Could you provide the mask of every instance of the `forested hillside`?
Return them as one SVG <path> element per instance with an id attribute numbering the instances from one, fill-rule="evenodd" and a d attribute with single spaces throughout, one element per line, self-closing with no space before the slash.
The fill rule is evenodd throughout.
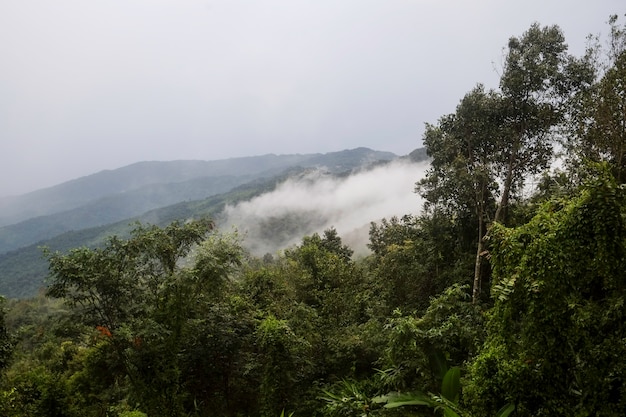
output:
<path id="1" fill-rule="evenodd" d="M 478 85 L 461 98 L 454 112 L 427 126 L 424 142 L 431 164 L 422 179 L 416 178 L 415 191 L 425 202 L 423 209 L 370 223 L 368 256 L 357 256 L 335 228 L 302 236 L 296 246 L 258 258 L 243 247 L 243 235 L 215 228 L 219 215 L 161 224 L 137 224 L 132 232 L 107 239 L 103 245 L 45 254 L 51 271 L 46 291 L 33 298 L 5 301 L 0 337 L 0 414 L 8 416 L 308 416 L 345 417 L 412 415 L 477 416 L 623 416 L 626 409 L 626 93 L 626 26 L 615 16 L 609 20 L 610 38 L 592 42 L 585 56 L 570 56 L 560 28 L 535 25 L 508 42 L 498 90 Z"/>
<path id="2" fill-rule="evenodd" d="M 198 178 L 179 183 L 157 184 L 147 185 L 134 190 L 110 195 L 82 205 L 73 209 L 43 216 L 36 217 L 13 224 L 0 227 L 0 254 L 24 247 L 36 242 L 49 239 L 69 231 L 96 227 L 128 219 L 152 210 L 178 203 L 182 201 L 197 200 L 218 194 L 226 193 L 234 188 L 252 180 L 250 176 L 218 176 Z"/>
<path id="3" fill-rule="evenodd" d="M 80 178 L 52 187 L 19 196 L 0 198 L 0 226 L 15 224 L 30 218 L 57 215 L 51 219 L 38 219 L 46 224 L 54 223 L 61 215 L 68 222 L 73 220 L 78 224 L 97 226 L 98 216 L 109 216 L 114 221 L 141 214 L 145 211 L 188 200 L 196 200 L 227 191 L 254 178 L 271 178 L 290 168 L 325 167 L 333 172 L 346 171 L 378 161 L 392 160 L 397 157 L 394 153 L 375 151 L 366 147 L 324 154 L 267 155 L 210 161 L 191 161 L 141 162 L 113 170 L 104 171 Z M 22 228 L 6 230 L 0 228 L 0 235 L 22 232 Z M 87 215 L 95 209 L 96 214 Z M 4 248 L 0 245 L 0 254 Z"/>
<path id="4" fill-rule="evenodd" d="M 47 275 L 48 263 L 42 254 L 42 247 L 52 251 L 65 252 L 73 248 L 86 246 L 93 248 L 103 245 L 110 236 L 126 237 L 136 223 L 151 224 L 158 226 L 164 226 L 175 221 L 183 221 L 194 218 L 215 217 L 222 211 L 226 204 L 232 204 L 241 200 L 245 200 L 273 189 L 279 183 L 295 172 L 302 171 L 298 169 L 270 179 L 258 179 L 247 184 L 239 186 L 228 192 L 200 200 L 182 202 L 146 212 L 138 216 L 100 226 L 66 231 L 55 236 L 16 250 L 0 255 L 0 293 L 13 298 L 31 297 L 44 287 L 44 279 Z"/>
<path id="5" fill-rule="evenodd" d="M 119 215 L 155 202 L 141 200 L 143 188 L 127 194 L 127 199 L 116 196 L 100 200 L 70 211 L 33 219 L 0 229 L 0 246 L 4 238 L 14 246 L 20 241 L 31 241 L 35 243 L 0 254 L 0 293 L 10 297 L 32 297 L 43 287 L 48 267 L 47 261 L 42 255 L 42 246 L 54 251 L 64 251 L 81 246 L 96 247 L 103 244 L 110 235 L 127 236 L 136 222 L 164 226 L 171 222 L 202 218 L 213 218 L 221 229 L 239 228 L 247 237 L 245 247 L 261 256 L 267 252 L 272 253 L 296 243 L 303 235 L 322 230 L 349 217 L 358 223 L 351 228 L 354 242 L 363 248 L 367 240 L 367 226 L 371 220 L 399 213 L 413 206 L 413 200 L 407 203 L 406 197 L 411 195 L 410 182 L 423 171 L 426 155 L 417 149 L 413 154 L 389 162 L 385 158 L 392 155 L 361 148 L 312 157 L 313 168 L 295 167 L 268 178 L 262 176 L 232 188 L 224 177 L 204 178 L 163 188 L 173 190 L 189 186 L 188 193 L 206 191 L 205 184 L 230 190 L 197 200 L 183 200 L 175 190 L 165 198 L 180 202 L 148 211 L 132 217 L 123 217 Z M 304 206 L 293 207 L 287 202 L 296 194 L 301 195 Z M 261 196 L 274 201 L 271 208 L 250 200 Z M 347 187 L 361 189 L 359 194 L 350 197 L 345 191 Z M 342 204 L 334 203 L 336 192 L 343 193 Z M 367 181 L 364 177 L 370 177 L 369 184 L 354 187 L 350 184 Z M 380 180 L 391 180 L 396 187 L 385 186 Z M 374 187 L 370 180 L 375 177 L 379 178 L 378 185 Z M 247 213 L 241 212 L 239 205 L 246 203 Z M 361 214 L 364 202 L 368 208 L 367 214 Z M 126 204 L 130 199 L 138 202 L 130 207 Z M 380 199 L 389 201 L 381 206 Z M 322 162 L 327 164 L 315 169 Z M 401 194 L 399 199 L 394 190 Z"/>

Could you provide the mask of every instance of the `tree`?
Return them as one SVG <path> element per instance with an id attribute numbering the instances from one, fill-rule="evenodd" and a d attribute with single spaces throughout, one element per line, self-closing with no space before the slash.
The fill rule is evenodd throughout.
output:
<path id="1" fill-rule="evenodd" d="M 604 49 L 597 40 L 588 53 L 588 59 L 593 67 L 593 75 L 598 78 L 588 90 L 577 98 L 577 112 L 574 119 L 575 129 L 570 145 L 571 153 L 578 156 L 573 163 L 580 163 L 580 158 L 597 162 L 606 161 L 612 166 L 613 172 L 619 183 L 626 183 L 626 27 L 618 25 L 618 15 L 612 15 L 609 20 L 610 30 L 608 50 Z"/>
<path id="2" fill-rule="evenodd" d="M 5 308 L 5 299 L 0 296 L 0 373 L 7 367 L 12 354 L 14 341 L 9 332 L 6 325 L 5 320 L 6 313 Z"/>
<path id="3" fill-rule="evenodd" d="M 624 194 L 605 169 L 583 188 L 574 199 L 547 202 L 528 224 L 512 229 L 496 224 L 491 233 L 493 277 L 492 294 L 495 304 L 489 316 L 487 341 L 472 365 L 465 390 L 466 402 L 480 415 L 488 415 L 507 402 L 516 403 L 518 415 L 620 415 L 626 406 L 626 366 L 624 362 L 626 333 L 626 278 L 624 261 L 626 253 L 626 226 L 624 222 Z"/>
<path id="4" fill-rule="evenodd" d="M 104 248 L 90 249 L 86 248 L 76 249 L 67 254 L 49 254 L 51 277 L 48 295 L 63 298 L 74 311 L 79 320 L 97 330 L 101 335 L 104 346 L 113 354 L 115 369 L 130 380 L 132 389 L 129 401 L 140 403 L 145 411 L 162 415 L 176 415 L 193 407 L 193 400 L 190 396 L 198 393 L 196 377 L 200 375 L 190 363 L 188 356 L 197 352 L 187 349 L 187 341 L 192 347 L 196 330 L 211 330 L 213 320 L 225 320 L 229 315 L 212 306 L 219 301 L 228 300 L 224 293 L 232 273 L 241 261 L 243 252 L 235 240 L 222 237 L 205 238 L 213 226 L 210 221 L 200 220 L 183 224 L 176 222 L 164 228 L 138 226 L 127 240 L 112 237 Z M 214 332 L 212 337 L 223 337 L 224 346 L 236 346 L 226 340 L 228 334 Z M 184 265 L 191 261 L 185 258 L 196 248 L 190 267 Z M 253 326 L 242 325 L 242 331 L 253 332 Z"/>
<path id="5" fill-rule="evenodd" d="M 400 218 L 383 219 L 379 224 L 371 223 L 369 248 L 375 253 L 368 258 L 368 264 L 378 296 L 382 298 L 380 315 L 389 316 L 396 308 L 406 313 L 422 314 L 428 306 L 431 298 L 437 295 L 453 284 L 464 280 L 472 270 L 472 257 L 464 243 L 462 226 L 439 209 L 431 211 L 430 215 L 412 216 L 407 215 Z"/>
<path id="6" fill-rule="evenodd" d="M 567 103 L 584 84 L 580 74 L 580 62 L 567 54 L 567 46 L 558 26 L 544 27 L 535 24 L 519 38 L 512 37 L 509 42 L 499 91 L 486 92 L 480 85 L 465 96 L 453 114 L 441 118 L 437 126 L 427 126 L 424 142 L 433 161 L 432 167 L 425 178 L 417 184 L 417 191 L 432 205 L 439 204 L 457 217 L 466 219 L 469 214 L 475 221 L 476 250 L 473 291 L 474 303 L 479 299 L 483 280 L 488 271 L 483 267 L 484 237 L 491 222 L 507 223 L 510 201 L 522 191 L 526 178 L 547 168 L 552 159 L 556 136 L 556 129 L 566 118 Z M 496 196 L 499 201 L 494 205 Z"/>
<path id="7" fill-rule="evenodd" d="M 286 251 L 284 255 L 258 273 L 251 276 L 252 281 L 246 283 L 250 295 L 262 305 L 270 308 L 264 311 L 269 317 L 263 321 L 263 330 L 276 337 L 267 341 L 285 340 L 281 346 L 267 343 L 259 354 L 265 360 L 269 360 L 281 351 L 289 357 L 284 360 L 290 370 L 283 375 L 269 378 L 281 387 L 267 386 L 277 390 L 275 394 L 292 400 L 299 396 L 309 396 L 310 400 L 297 400 L 291 408 L 298 414 L 312 414 L 319 405 L 312 402 L 318 395 L 316 388 L 339 379 L 369 376 L 384 342 L 382 334 L 382 321 L 376 315 L 380 310 L 372 276 L 359 264 L 351 259 L 352 250 L 344 245 L 333 228 L 321 235 L 315 234 L 304 237 L 301 244 Z"/>
<path id="8" fill-rule="evenodd" d="M 51 275 L 46 295 L 56 298 L 62 298 L 81 318 L 94 326 L 106 327 L 110 332 L 117 330 L 121 325 L 139 317 L 145 317 L 150 311 L 161 304 L 162 291 L 169 280 L 175 279 L 179 260 L 186 256 L 194 245 L 202 241 L 213 225 L 207 221 L 196 221 L 184 225 L 176 222 L 163 229 L 154 226 L 146 228 L 140 225 L 133 230 L 130 239 L 123 240 L 115 236 L 111 237 L 104 248 L 89 249 L 83 248 L 74 249 L 67 254 L 46 252 L 49 262 Z"/>
<path id="9" fill-rule="evenodd" d="M 494 195 L 496 191 L 494 159 L 500 133 L 500 96 L 492 91 L 486 93 L 480 84 L 462 99 L 455 113 L 441 118 L 437 126 L 427 126 L 424 143 L 433 159 L 428 175 L 417 184 L 417 190 L 426 200 L 428 206 L 442 207 L 447 216 L 477 223 L 476 248 L 473 293 L 473 300 L 477 301 L 480 292 L 484 246 L 483 241 L 489 223 L 493 220 L 495 208 Z"/>
<path id="10" fill-rule="evenodd" d="M 277 319 L 271 315 L 261 321 L 257 330 L 257 338 L 261 356 L 262 376 L 259 388 L 260 392 L 260 407 L 261 415 L 267 417 L 276 416 L 289 405 L 294 403 L 297 398 L 298 391 L 294 388 L 302 382 L 303 368 L 307 367 L 306 359 L 308 355 L 306 354 L 310 347 L 305 339 L 295 334 L 286 321 Z"/>
<path id="11" fill-rule="evenodd" d="M 500 199 L 494 220 L 501 223 L 506 223 L 506 212 L 513 191 L 522 189 L 525 179 L 530 174 L 535 174 L 546 168 L 552 157 L 554 142 L 554 129 L 564 120 L 567 101 L 579 87 L 577 80 L 570 77 L 570 73 L 575 66 L 575 60 L 567 54 L 567 46 L 559 26 L 541 27 L 534 23 L 520 38 L 511 37 L 508 44 L 508 51 L 500 84 L 504 106 L 504 130 L 498 150 L 499 175 L 503 182 Z"/>

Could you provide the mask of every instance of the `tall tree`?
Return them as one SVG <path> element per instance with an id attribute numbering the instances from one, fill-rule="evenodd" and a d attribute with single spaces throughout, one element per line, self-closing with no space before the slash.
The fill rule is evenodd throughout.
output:
<path id="1" fill-rule="evenodd" d="M 503 103 L 502 133 L 495 157 L 498 165 L 498 176 L 502 184 L 499 202 L 494 221 L 506 224 L 509 204 L 512 194 L 521 190 L 528 175 L 536 174 L 547 168 L 552 159 L 556 136 L 556 128 L 565 120 L 568 100 L 586 83 L 580 76 L 580 62 L 567 53 L 567 47 L 562 32 L 558 26 L 541 27 L 534 23 L 520 38 L 512 37 L 509 41 L 500 87 Z"/>
<path id="2" fill-rule="evenodd" d="M 612 15 L 608 21 L 610 28 L 608 46 L 603 47 L 597 38 L 591 46 L 588 55 L 591 73 L 588 77 L 596 76 L 597 80 L 585 93 L 580 95 L 576 104 L 577 112 L 574 119 L 575 129 L 570 146 L 573 154 L 588 160 L 599 162 L 604 161 L 609 162 L 619 183 L 626 183 L 626 26 L 618 25 L 618 15 Z M 575 159 L 574 164 L 580 164 L 579 159 Z"/>
<path id="3" fill-rule="evenodd" d="M 544 27 L 535 24 L 519 38 L 510 38 L 499 90 L 486 92 L 480 85 L 465 96 L 453 114 L 441 118 L 437 126 L 427 125 L 424 142 L 432 159 L 432 167 L 425 178 L 417 184 L 417 190 L 432 205 L 442 206 L 457 218 L 470 219 L 475 223 L 476 248 L 473 291 L 474 303 L 479 299 L 483 279 L 487 269 L 483 267 L 484 237 L 491 222 L 507 223 L 509 202 L 521 192 L 527 177 L 546 169 L 552 160 L 557 128 L 566 118 L 567 103 L 580 87 L 579 62 L 567 54 L 567 46 L 558 26 Z"/>
<path id="4" fill-rule="evenodd" d="M 500 99 L 499 95 L 493 91 L 485 92 L 483 87 L 479 85 L 462 99 L 455 113 L 441 118 L 437 126 L 427 126 L 424 142 L 432 158 L 431 169 L 426 177 L 417 184 L 417 189 L 430 205 L 441 207 L 453 218 L 474 222 L 477 232 L 475 236 L 476 248 L 473 294 L 474 301 L 479 297 L 481 283 L 483 242 L 488 223 L 494 219 L 494 194 L 497 189 L 495 182 L 494 156 L 500 133 L 499 113 Z"/>

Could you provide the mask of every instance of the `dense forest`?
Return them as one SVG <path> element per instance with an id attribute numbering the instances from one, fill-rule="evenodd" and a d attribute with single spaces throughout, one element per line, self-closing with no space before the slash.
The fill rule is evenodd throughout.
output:
<path id="1" fill-rule="evenodd" d="M 303 237 L 300 243 L 277 254 L 255 257 L 245 251 L 237 234 L 219 232 L 211 219 L 180 220 L 163 227 L 140 223 L 129 236 L 112 237 L 101 247 L 46 252 L 50 273 L 46 291 L 31 299 L 4 299 L 0 337 L 0 416 L 296 416 L 355 417 L 380 415 L 509 416 L 622 416 L 626 405 L 626 27 L 614 16 L 609 18 L 607 38 L 591 38 L 587 52 L 579 57 L 570 55 L 560 28 L 535 25 L 507 43 L 499 88 L 490 91 L 479 84 L 462 98 L 454 112 L 427 126 L 423 140 L 432 166 L 414 190 L 426 200 L 423 211 L 370 224 L 369 256 L 356 257 L 334 229 Z"/>

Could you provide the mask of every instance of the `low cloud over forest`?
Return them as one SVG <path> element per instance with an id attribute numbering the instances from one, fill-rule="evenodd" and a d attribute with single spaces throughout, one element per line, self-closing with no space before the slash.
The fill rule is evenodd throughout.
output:
<path id="1" fill-rule="evenodd" d="M 287 180 L 273 191 L 234 206 L 227 206 L 222 227 L 234 227 L 245 236 L 244 243 L 256 256 L 275 252 L 300 242 L 302 236 L 334 227 L 345 242 L 359 253 L 364 253 L 367 249 L 368 235 L 370 222 L 420 211 L 422 202 L 420 197 L 414 193 L 415 182 L 422 178 L 428 166 L 427 162 L 416 163 L 404 160 L 400 160 L 343 177 L 333 176 L 321 169 L 309 172 Z"/>

